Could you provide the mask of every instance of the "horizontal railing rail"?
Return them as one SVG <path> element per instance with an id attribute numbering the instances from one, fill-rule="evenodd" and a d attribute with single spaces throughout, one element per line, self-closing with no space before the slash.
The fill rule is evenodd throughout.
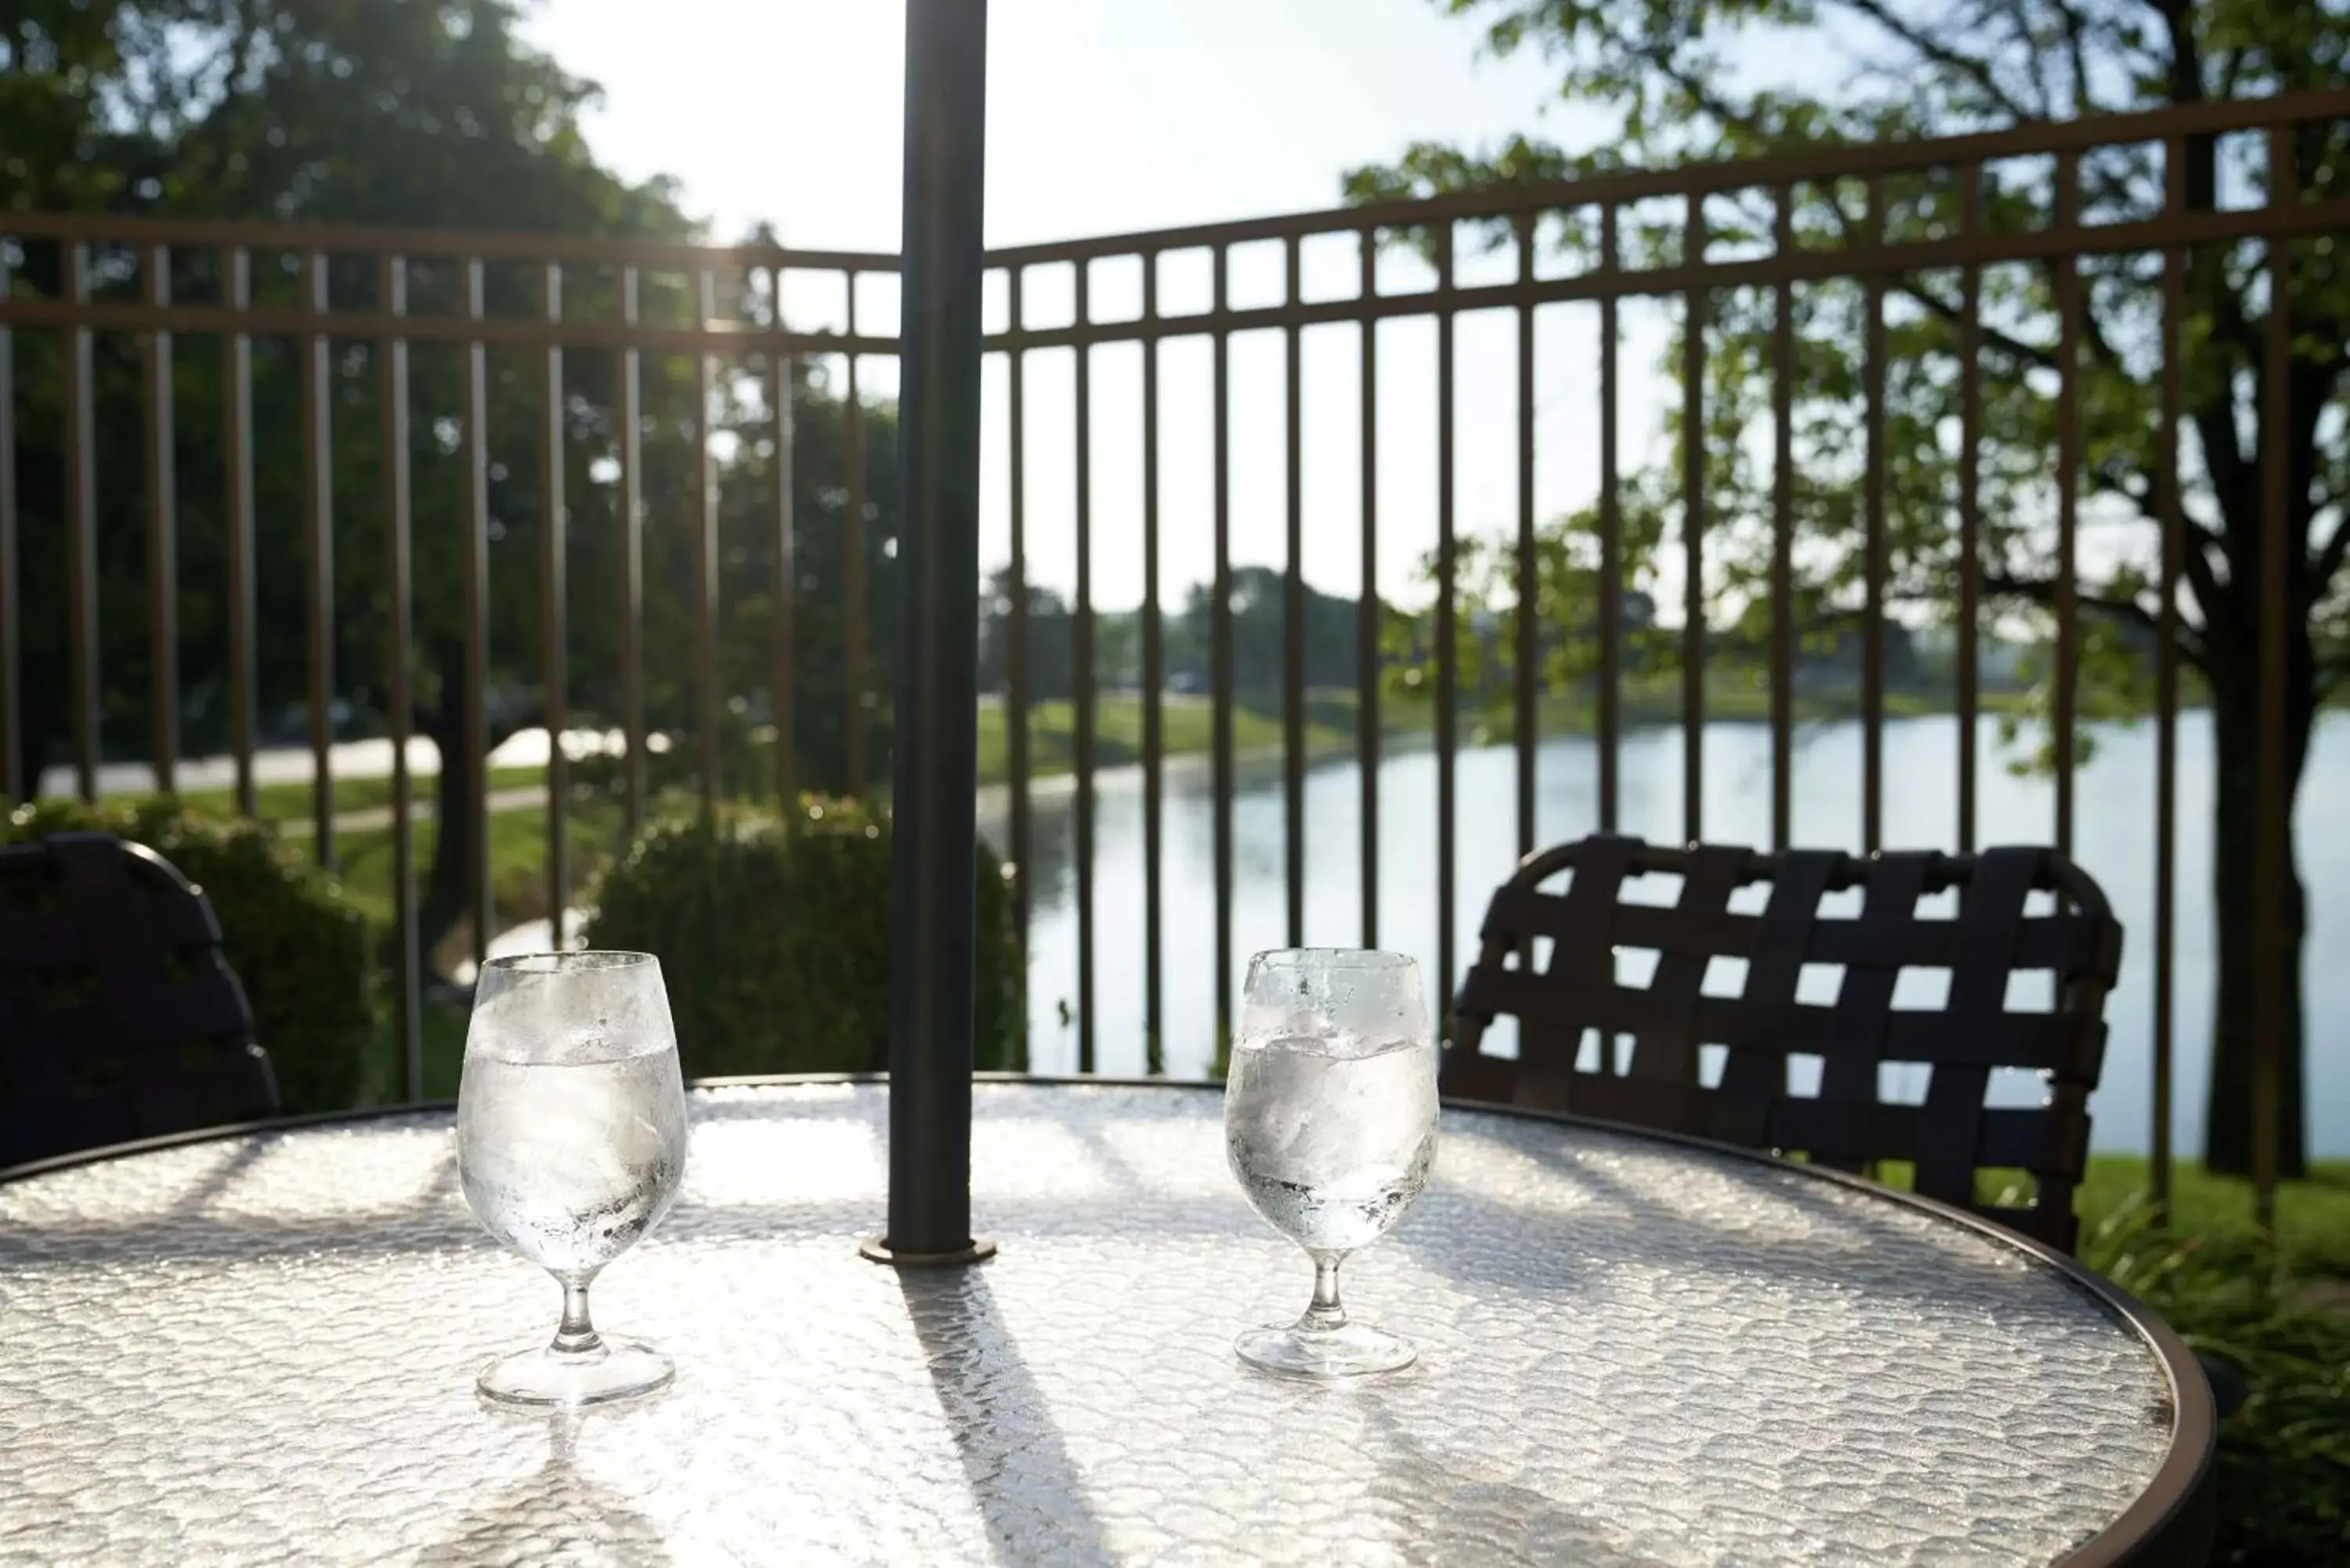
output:
<path id="1" fill-rule="evenodd" d="M 1290 214 L 1127 232 L 1083 239 L 994 248 L 986 260 L 998 268 L 1210 247 L 1326 234 L 1501 217 L 1529 210 L 1563 211 L 1821 181 L 1898 174 L 2341 119 L 2344 93 L 2307 90 L 2254 99 L 2210 100 L 2135 112 L 2035 122 L 1973 134 L 1912 140 L 1837 143 L 1773 156 L 1588 174 L 1570 180 L 1530 181 L 1482 190 Z M 242 244 L 254 249 L 322 250 L 627 265 L 689 270 L 726 265 L 847 272 L 896 272 L 894 253 L 812 249 L 775 244 L 716 244 L 610 237 L 73 213 L 8 213 L 6 232 L 26 238 L 197 245 Z"/>

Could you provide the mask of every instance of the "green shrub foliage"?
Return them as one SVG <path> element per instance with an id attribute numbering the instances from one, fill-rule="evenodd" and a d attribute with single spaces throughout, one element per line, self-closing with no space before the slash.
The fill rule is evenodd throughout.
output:
<path id="1" fill-rule="evenodd" d="M 2082 1249 L 2085 1261 L 2158 1311 L 2211 1366 L 2241 1385 L 2244 1401 L 2220 1425 L 2216 1482 L 2218 1528 L 2210 1562 L 2276 1568 L 2329 1568 L 2350 1562 L 2350 1318 L 2282 1270 L 2273 1253 L 2246 1239 L 2170 1236 L 2138 1208 L 2111 1217 Z"/>
<path id="2" fill-rule="evenodd" d="M 732 813 L 653 826 L 611 868 L 593 893 L 586 940 L 590 947 L 654 952 L 661 961 L 687 1075 L 883 1070 L 887 1064 L 891 857 L 889 822 L 853 805 L 810 798 L 785 822 L 770 814 Z M 981 1068 L 1024 1068 L 1023 961 L 1003 864 L 983 846 L 979 849 L 975 981 L 975 1057 Z"/>

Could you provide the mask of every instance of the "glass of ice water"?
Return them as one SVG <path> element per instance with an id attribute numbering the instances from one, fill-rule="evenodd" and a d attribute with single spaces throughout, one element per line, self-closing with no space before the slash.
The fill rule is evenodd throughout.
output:
<path id="1" fill-rule="evenodd" d="M 611 1400 L 660 1387 L 674 1376 L 670 1359 L 642 1344 L 599 1334 L 589 1318 L 588 1291 L 598 1272 L 661 1221 L 679 1190 L 687 1148 L 686 1109 L 674 1033 L 658 960 L 642 952 L 578 951 L 494 959 L 482 968 L 468 1035 L 459 1096 L 458 1147 L 463 1189 L 474 1214 L 494 1238 L 553 1273 L 564 1292 L 561 1323 L 551 1343 L 499 1358 L 483 1369 L 477 1386 L 488 1397 L 514 1404 L 567 1406 Z"/>
<path id="2" fill-rule="evenodd" d="M 1266 1370 L 1297 1376 L 1331 1377 L 1392 1370 L 1409 1365 L 1417 1353 L 1409 1340 L 1349 1319 L 1339 1299 L 1338 1271 L 1345 1257 L 1386 1234 L 1426 1184 L 1434 1158 L 1438 1107 L 1436 1054 L 1419 970 L 1412 959 L 1397 953 L 1350 950 L 1290 950 L 1260 953 L 1251 961 L 1226 1079 L 1225 1127 L 1229 1164 L 1259 1216 L 1305 1250 L 1316 1269 L 1312 1302 L 1297 1322 L 1251 1330 L 1235 1342 L 1241 1359 Z"/>

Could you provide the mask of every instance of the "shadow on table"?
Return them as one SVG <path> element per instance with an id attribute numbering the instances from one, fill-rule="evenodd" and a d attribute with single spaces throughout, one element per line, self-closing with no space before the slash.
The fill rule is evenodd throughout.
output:
<path id="1" fill-rule="evenodd" d="M 1573 1563 L 1580 1568 L 1654 1568 L 1664 1560 L 1641 1553 L 1624 1542 L 1622 1530 L 1609 1530 L 1539 1491 L 1456 1468 L 1450 1459 L 1415 1439 L 1375 1392 L 1368 1401 L 1366 1449 L 1380 1468 L 1379 1495 L 1412 1521 L 1411 1560 L 1436 1564 Z"/>
<path id="2" fill-rule="evenodd" d="M 1417 1261 L 1462 1285 L 1569 1293 L 1599 1288 L 1617 1265 L 1640 1261 L 1669 1269 L 1691 1265 L 1841 1289 L 1852 1287 L 1860 1261 L 1885 1257 L 1939 1252 L 1950 1268 L 1996 1268 L 2007 1263 L 1996 1243 L 1964 1227 L 1927 1217 L 1897 1199 L 1846 1188 L 1797 1167 L 1739 1159 L 1727 1169 L 1751 1190 L 1754 1220 L 1773 1210 L 1772 1224 L 1755 1225 L 1692 1209 L 1679 1191 L 1636 1185 L 1599 1162 L 1578 1158 L 1580 1129 L 1563 1129 L 1555 1138 L 1509 1138 L 1506 1147 L 1547 1168 L 1555 1187 L 1572 1190 L 1593 1206 L 1592 1221 L 1518 1206 L 1503 1197 L 1445 1182 L 1440 1156 L 1436 1181 L 1397 1238 Z M 1866 1270 L 1870 1289 L 1879 1295 L 1943 1300 L 1949 1282 L 1935 1267 L 1892 1270 L 1879 1263 Z M 1529 1249 L 1523 1241 L 1541 1232 L 1558 1239 L 1557 1246 Z M 1723 1158 L 1690 1150 L 1692 1167 Z M 1806 1241 L 1789 1238 L 1812 1221 L 1817 1230 Z"/>
<path id="3" fill-rule="evenodd" d="M 272 1146 L 272 1139 L 249 1137 L 236 1141 L 226 1158 L 175 1201 L 170 1213 L 174 1220 L 202 1215 L 210 1204 L 246 1175 Z"/>
<path id="4" fill-rule="evenodd" d="M 1087 1505 L 1083 1482 L 989 1287 L 983 1267 L 944 1270 L 904 1269 L 898 1278 L 934 1388 L 998 1560 L 1006 1563 L 1103 1562 L 1110 1557 L 1099 1521 Z"/>
<path id="5" fill-rule="evenodd" d="M 558 1560 L 567 1563 L 659 1566 L 673 1560 L 658 1525 L 631 1509 L 623 1497 L 587 1477 L 576 1460 L 581 1428 L 595 1417 L 577 1410 L 560 1410 L 543 1416 L 548 1437 L 548 1455 L 540 1470 L 491 1496 L 459 1520 L 452 1535 L 420 1559 L 429 1568 L 454 1568 Z"/>

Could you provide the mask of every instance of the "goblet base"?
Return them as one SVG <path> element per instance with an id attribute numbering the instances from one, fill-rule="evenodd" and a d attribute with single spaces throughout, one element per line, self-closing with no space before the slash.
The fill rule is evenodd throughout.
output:
<path id="1" fill-rule="evenodd" d="M 1235 1352 L 1244 1363 L 1277 1376 L 1312 1379 L 1343 1378 L 1400 1370 L 1416 1361 L 1417 1350 L 1410 1341 L 1365 1324 L 1347 1323 L 1332 1328 L 1312 1328 L 1298 1324 L 1269 1325 L 1243 1334 L 1234 1342 Z"/>
<path id="2" fill-rule="evenodd" d="M 560 1351 L 543 1345 L 495 1359 L 483 1369 L 476 1385 L 483 1397 L 505 1404 L 536 1407 L 566 1407 L 605 1403 L 651 1392 L 671 1384 L 676 1373 L 668 1356 L 639 1342 L 604 1335 L 597 1346 L 580 1351 Z"/>

